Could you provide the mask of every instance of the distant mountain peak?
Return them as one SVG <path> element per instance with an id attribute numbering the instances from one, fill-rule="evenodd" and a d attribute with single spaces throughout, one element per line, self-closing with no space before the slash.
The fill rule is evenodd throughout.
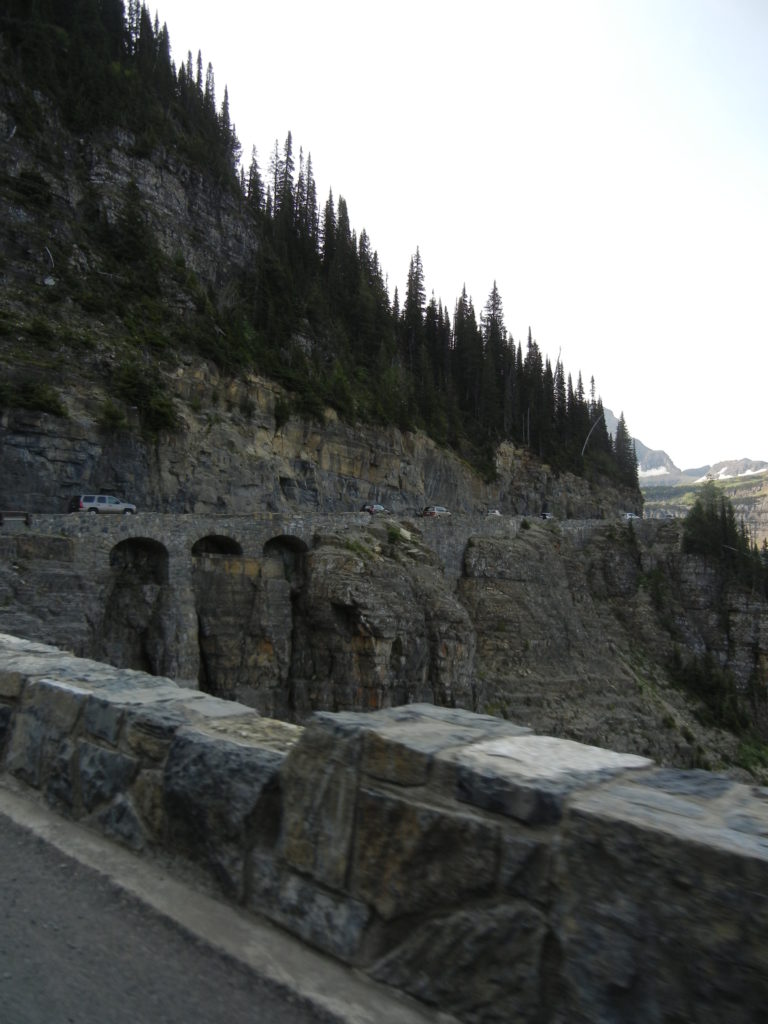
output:
<path id="1" fill-rule="evenodd" d="M 664 450 L 651 450 L 634 437 L 634 443 L 638 461 L 638 475 L 641 488 L 700 483 L 709 478 L 722 481 L 764 473 L 768 470 L 768 462 L 751 460 L 746 458 L 730 460 L 681 470 Z M 611 410 L 604 409 L 607 429 L 614 434 L 618 420 Z"/>

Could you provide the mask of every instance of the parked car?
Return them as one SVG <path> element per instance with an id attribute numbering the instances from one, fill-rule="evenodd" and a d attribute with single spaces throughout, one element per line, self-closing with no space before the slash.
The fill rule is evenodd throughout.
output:
<path id="1" fill-rule="evenodd" d="M 361 511 L 366 512 L 372 515 L 385 513 L 390 514 L 390 510 L 378 503 L 367 503 L 362 506 Z"/>
<path id="2" fill-rule="evenodd" d="M 432 505 L 424 508 L 421 513 L 421 517 L 431 517 L 450 516 L 451 514 L 449 510 L 442 506 Z"/>
<path id="3" fill-rule="evenodd" d="M 87 494 L 73 497 L 69 503 L 68 512 L 76 512 L 126 514 L 136 514 L 136 505 L 122 500 L 114 496 L 101 494 Z"/>

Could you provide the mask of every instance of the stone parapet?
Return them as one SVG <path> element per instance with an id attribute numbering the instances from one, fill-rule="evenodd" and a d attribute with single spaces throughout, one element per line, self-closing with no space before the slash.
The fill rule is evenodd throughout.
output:
<path id="1" fill-rule="evenodd" d="M 543 736 L 497 718 L 419 703 L 364 715 L 319 713 L 304 728 L 261 717 L 250 708 L 178 686 L 172 681 L 72 657 L 53 647 L 1 635 L 0 640 L 0 768 L 6 778 L 39 791 L 53 808 L 141 853 L 176 858 L 213 881 L 224 898 L 277 923 L 303 940 L 458 1019 L 474 1024 L 711 1021 L 738 1024 L 760 1020 L 768 995 L 768 793 L 708 773 L 659 770 L 647 759 Z"/>

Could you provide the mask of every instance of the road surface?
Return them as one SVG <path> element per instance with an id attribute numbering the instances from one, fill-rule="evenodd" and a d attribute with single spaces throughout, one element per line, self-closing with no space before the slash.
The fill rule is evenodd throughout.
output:
<path id="1" fill-rule="evenodd" d="M 0 781 L 0 1016 L 2 1024 L 347 1024 L 424 1024 L 441 1018 L 314 951 L 279 930 L 243 914 L 168 871 L 55 814 L 27 794 L 9 788 Z"/>

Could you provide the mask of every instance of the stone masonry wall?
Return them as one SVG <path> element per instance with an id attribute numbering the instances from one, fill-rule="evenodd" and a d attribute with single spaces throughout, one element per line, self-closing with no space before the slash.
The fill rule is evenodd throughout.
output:
<path id="1" fill-rule="evenodd" d="M 54 809 L 148 856 L 161 851 L 197 868 L 229 900 L 270 919 L 313 945 L 463 1022 L 494 1024 L 513 1020 L 527 1024 L 670 1024 L 685 1021 L 743 1024 L 761 1019 L 768 995 L 768 792 L 707 773 L 659 770 L 647 759 L 539 735 L 500 719 L 420 703 L 364 715 L 319 713 L 303 728 L 264 718 L 248 707 L 178 686 L 172 681 L 73 657 L 49 646 L 0 634 L 0 779 L 37 790 Z"/>

